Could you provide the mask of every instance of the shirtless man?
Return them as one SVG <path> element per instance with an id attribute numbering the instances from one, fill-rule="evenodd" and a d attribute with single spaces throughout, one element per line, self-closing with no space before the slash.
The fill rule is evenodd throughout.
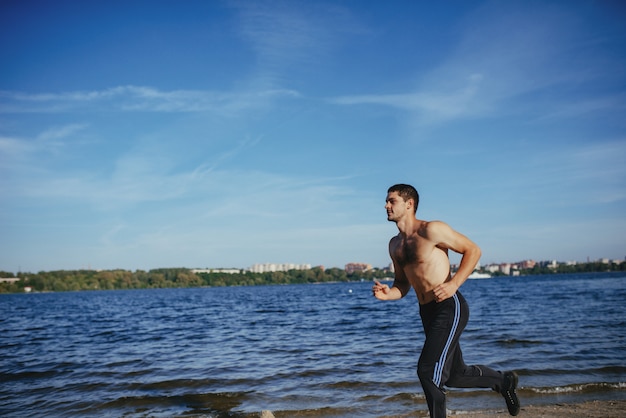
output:
<path id="1" fill-rule="evenodd" d="M 426 339 L 419 359 L 417 372 L 427 400 L 431 418 L 441 418 L 446 416 L 446 411 L 444 386 L 466 388 L 472 387 L 491 388 L 504 396 L 510 414 L 516 416 L 521 409 L 516 392 L 518 377 L 514 372 L 499 372 L 485 366 L 469 366 L 464 363 L 459 342 L 460 336 L 467 323 L 469 315 L 468 305 L 458 289 L 473 271 L 481 256 L 481 249 L 469 239 L 442 222 L 417 220 L 416 215 L 419 198 L 417 191 L 410 185 L 398 184 L 389 188 L 385 204 L 388 220 L 396 223 L 400 233 L 390 240 L 389 249 L 395 271 L 395 279 L 392 287 L 376 282 L 373 288 L 374 297 L 381 300 L 396 300 L 405 296 L 412 286 L 416 293 Z M 459 270 L 451 275 L 448 249 L 462 254 Z"/>

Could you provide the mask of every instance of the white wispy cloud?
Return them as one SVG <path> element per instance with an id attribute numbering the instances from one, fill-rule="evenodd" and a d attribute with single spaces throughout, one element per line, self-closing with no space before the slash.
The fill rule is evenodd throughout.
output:
<path id="1" fill-rule="evenodd" d="M 103 90 L 62 92 L 57 94 L 47 93 L 35 94 L 7 91 L 0 92 L 0 113 L 26 113 L 30 112 L 47 113 L 76 111 L 81 112 L 103 110 L 126 111 L 173 112 L 212 112 L 224 115 L 231 115 L 249 109 L 262 108 L 275 100 L 298 97 L 299 93 L 293 90 L 283 89 L 270 89 L 240 92 L 220 92 L 200 90 L 179 90 L 165 91 L 150 87 L 140 86 L 120 86 Z"/>
<path id="2" fill-rule="evenodd" d="M 455 118 L 470 117 L 482 113 L 482 107 L 476 106 L 474 100 L 479 91 L 482 78 L 481 74 L 471 74 L 457 89 L 428 90 L 402 94 L 357 95 L 331 98 L 329 102 L 341 105 L 358 105 L 369 104 L 389 106 L 403 110 L 422 114 L 424 120 L 437 121 L 443 121 Z"/>
<path id="3" fill-rule="evenodd" d="M 606 94 L 598 93 L 597 95 L 589 97 L 574 99 L 553 107 L 550 112 L 537 116 L 536 121 L 543 121 L 553 119 L 558 119 L 584 117 L 591 115 L 595 115 L 603 113 L 619 113 L 624 114 L 626 111 L 626 95 L 620 93 L 616 94 L 610 93 Z"/>
<path id="4" fill-rule="evenodd" d="M 249 2 L 237 1 L 231 3 L 238 12 L 239 20 L 238 30 L 242 37 L 251 47 L 255 54 L 257 63 L 249 83 L 265 86 L 289 85 L 295 74 L 324 66 L 324 62 L 331 58 L 331 53 L 340 45 L 345 34 L 362 32 L 363 28 L 345 7 L 336 4 L 298 1 L 261 1 Z"/>
<path id="5" fill-rule="evenodd" d="M 6 157 L 7 159 L 12 158 L 29 153 L 36 148 L 32 143 L 18 138 L 4 136 L 0 136 L 0 156 Z"/>
<path id="6" fill-rule="evenodd" d="M 274 222 L 297 223 L 299 218 L 308 216 L 316 222 L 337 222 L 341 217 L 341 197 L 351 193 L 349 188 L 341 187 L 349 178 L 306 177 L 294 175 L 284 175 L 257 170 L 232 168 L 225 162 L 257 144 L 260 138 L 250 138 L 196 166 L 188 166 L 171 155 L 160 151 L 137 147 L 117 157 L 110 170 L 95 170 L 88 168 L 71 168 L 60 171 L 53 168 L 24 164 L 14 170 L 11 181 L 3 180 L 0 184 L 4 184 L 3 197 L 9 199 L 31 199 L 41 202 L 47 202 L 52 207 L 59 205 L 86 205 L 97 213 L 106 214 L 123 213 L 130 209 L 148 207 L 151 213 L 186 213 L 183 218 L 191 216 L 195 219 L 202 219 L 202 223 L 217 222 L 261 223 Z M 22 141 L 0 141 L 8 147 L 21 149 L 25 146 Z"/>
<path id="7" fill-rule="evenodd" d="M 263 136 L 260 135 L 253 138 L 249 137 L 237 142 L 234 147 L 218 155 L 210 161 L 205 162 L 195 168 L 190 176 L 193 178 L 202 178 L 220 166 L 224 163 L 233 159 L 238 155 L 246 150 L 255 146 L 262 141 Z"/>
<path id="8" fill-rule="evenodd" d="M 623 163 L 626 159 L 626 139 L 622 138 L 614 139 L 598 138 L 597 142 L 572 143 L 557 148 L 549 146 L 526 154 L 523 158 L 515 160 L 507 160 L 506 167 L 499 168 L 497 177 L 489 177 L 489 181 L 481 184 L 480 191 L 494 200 L 505 199 L 516 199 L 518 209 L 523 204 L 528 205 L 526 212 L 541 218 L 549 213 L 554 214 L 568 207 L 561 217 L 578 216 L 581 212 L 581 207 L 600 206 L 626 202 L 626 167 Z"/>
<path id="9" fill-rule="evenodd" d="M 479 8 L 466 18 L 466 24 L 460 27 L 458 41 L 430 71 L 417 73 L 415 84 L 402 93 L 361 93 L 331 98 L 331 102 L 340 105 L 382 105 L 405 111 L 410 122 L 418 126 L 444 123 L 448 121 L 524 113 L 533 118 L 568 118 L 591 112 L 624 107 L 624 97 L 597 94 L 595 98 L 585 90 L 585 100 L 579 102 L 572 98 L 576 91 L 601 79 L 618 81 L 623 77 L 593 58 L 593 49 L 581 46 L 588 40 L 578 38 L 580 20 L 564 11 L 555 12 L 548 7 L 534 11 L 517 5 L 489 3 L 489 7 Z"/>
<path id="10" fill-rule="evenodd" d="M 37 167 L 28 164 L 36 164 L 33 159 L 38 155 L 56 153 L 68 147 L 70 139 L 89 125 L 83 124 L 68 124 L 54 126 L 42 131 L 32 138 L 14 137 L 0 136 L 0 168 L 5 168 L 12 167 L 18 171 L 23 170 L 33 171 Z"/>
<path id="11" fill-rule="evenodd" d="M 604 141 L 596 143 L 591 143 L 565 150 L 553 155 L 545 155 L 533 163 L 542 167 L 541 171 L 544 175 L 538 182 L 537 187 L 552 187 L 560 202 L 570 205 L 606 204 L 615 202 L 626 201 L 626 167 L 623 162 L 626 161 L 626 139 L 610 141 Z M 584 191 L 585 195 L 581 203 L 581 195 L 576 191 Z"/>
<path id="12" fill-rule="evenodd" d="M 67 124 L 69 125 L 51 127 L 38 135 L 36 139 L 43 141 L 62 139 L 72 135 L 86 128 L 89 125 L 83 124 Z"/>

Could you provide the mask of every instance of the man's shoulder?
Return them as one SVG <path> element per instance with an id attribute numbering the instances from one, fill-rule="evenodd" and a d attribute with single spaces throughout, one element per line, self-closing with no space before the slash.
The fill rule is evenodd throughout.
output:
<path id="1" fill-rule="evenodd" d="M 451 228 L 448 224 L 442 221 L 438 220 L 434 220 L 430 221 L 425 221 L 422 226 L 420 230 L 420 235 L 424 238 L 428 240 L 432 240 L 436 241 L 439 239 L 441 234 L 446 234 Z"/>
<path id="2" fill-rule="evenodd" d="M 422 226 L 421 228 L 428 231 L 429 230 L 435 230 L 437 229 L 449 227 L 448 224 L 443 221 L 439 220 L 432 220 L 428 221 L 423 221 Z"/>
<path id="3" fill-rule="evenodd" d="M 445 222 L 441 220 L 426 220 L 422 222 L 424 222 L 428 225 L 439 225 L 444 224 L 442 225 L 447 225 L 446 222 Z"/>

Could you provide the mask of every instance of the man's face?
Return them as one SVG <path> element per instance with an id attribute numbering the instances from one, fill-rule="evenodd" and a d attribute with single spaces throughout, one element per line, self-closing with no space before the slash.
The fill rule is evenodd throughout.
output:
<path id="1" fill-rule="evenodd" d="M 387 212 L 388 221 L 392 221 L 396 222 L 404 216 L 409 208 L 409 202 L 407 202 L 396 192 L 389 192 L 387 196 L 386 201 L 385 208 Z"/>

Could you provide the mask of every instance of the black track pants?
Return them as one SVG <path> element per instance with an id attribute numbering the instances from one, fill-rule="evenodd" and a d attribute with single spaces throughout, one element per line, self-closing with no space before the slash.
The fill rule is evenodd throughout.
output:
<path id="1" fill-rule="evenodd" d="M 418 375 L 427 400 L 431 418 L 441 418 L 446 417 L 446 408 L 444 386 L 463 388 L 477 387 L 482 388 L 495 388 L 501 386 L 503 379 L 503 374 L 485 366 L 469 366 L 464 363 L 459 343 L 459 339 L 469 319 L 469 308 L 461 293 L 457 292 L 454 296 L 439 303 L 433 302 L 420 306 L 420 313 L 426 338 L 418 363 Z"/>

